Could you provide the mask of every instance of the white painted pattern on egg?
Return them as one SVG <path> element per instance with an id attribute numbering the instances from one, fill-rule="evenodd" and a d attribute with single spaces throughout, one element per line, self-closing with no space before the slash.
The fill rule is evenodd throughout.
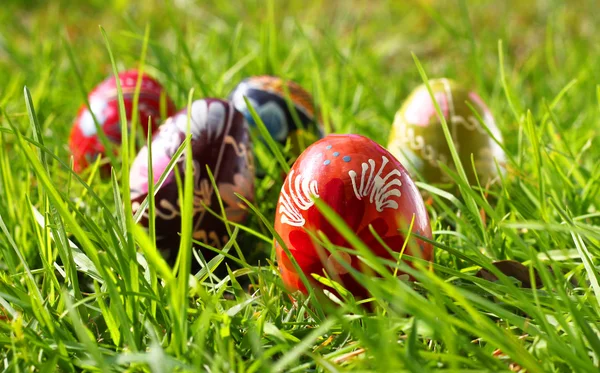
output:
<path id="1" fill-rule="evenodd" d="M 225 126 L 226 110 L 225 106 L 219 102 L 214 102 L 209 105 L 208 110 L 208 114 L 206 118 L 206 122 L 208 134 L 208 139 L 213 139 L 217 138 L 221 135 L 223 131 Z"/>
<path id="2" fill-rule="evenodd" d="M 93 136 L 97 133 L 96 128 L 93 117 L 90 112 L 87 108 L 82 115 L 79 124 L 81 130 L 83 134 L 87 137 Z M 106 101 L 97 99 L 91 99 L 89 103 L 90 107 L 96 118 L 101 127 L 107 118 L 104 114 L 104 110 L 107 105 Z"/>

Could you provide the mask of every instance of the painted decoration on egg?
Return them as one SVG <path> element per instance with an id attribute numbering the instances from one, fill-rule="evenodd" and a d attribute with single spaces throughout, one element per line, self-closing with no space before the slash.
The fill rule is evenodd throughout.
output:
<path id="1" fill-rule="evenodd" d="M 345 267 L 324 249 L 315 244 L 307 231 L 321 230 L 334 245 L 350 247 L 349 243 L 338 233 L 314 205 L 313 198 L 321 199 L 331 207 L 377 256 L 396 261 L 370 231 L 369 224 L 392 250 L 400 252 L 406 238 L 397 229 L 408 229 L 414 215 L 413 232 L 431 239 L 431 230 L 428 216 L 421 196 L 405 169 L 388 151 L 368 138 L 358 135 L 329 135 L 310 146 L 302 153 L 287 176 L 281 191 L 276 210 L 275 229 L 307 277 L 311 281 L 313 273 L 324 277 L 323 271 L 341 283 L 356 296 L 365 297 L 367 292 L 354 278 Z M 306 293 L 306 289 L 292 263 L 279 243 L 275 241 L 277 257 L 284 284 L 292 291 L 299 290 Z M 431 261 L 432 247 L 427 243 L 415 238 L 414 245 L 407 246 L 406 253 Z M 355 269 L 361 270 L 361 264 L 358 258 L 339 251 L 342 258 Z M 314 282 L 314 286 L 323 288 L 323 284 Z M 419 249 L 411 254 L 411 246 Z"/>
<path id="2" fill-rule="evenodd" d="M 232 92 L 229 98 L 238 110 L 242 112 L 251 126 L 256 126 L 244 99 L 245 95 L 265 125 L 273 139 L 285 145 L 287 138 L 291 138 L 293 151 L 298 152 L 299 148 L 299 136 L 303 136 L 303 140 L 307 145 L 322 137 L 324 133 L 323 127 L 316 115 L 312 96 L 298 84 L 292 81 L 286 81 L 276 76 L 255 76 L 243 80 Z M 286 99 L 287 95 L 286 88 L 295 113 L 292 113 Z"/>
<path id="3" fill-rule="evenodd" d="M 194 174 L 193 239 L 220 249 L 229 241 L 224 222 L 207 211 L 206 206 L 216 213 L 221 214 L 217 195 L 214 190 L 206 170 L 207 165 L 213 174 L 228 220 L 241 223 L 248 213 L 242 202 L 234 193 L 238 193 L 252 202 L 254 195 L 254 162 L 245 119 L 230 103 L 219 99 L 203 99 L 192 102 L 191 109 L 192 154 Z M 155 196 L 157 245 L 167 260 L 172 263 L 176 258 L 179 246 L 181 225 L 181 216 L 179 194 L 174 170 L 167 177 Z M 168 119 L 152 140 L 152 163 L 154 182 L 158 181 L 186 136 L 187 130 L 187 108 Z M 143 147 L 132 164 L 130 175 L 132 206 L 135 213 L 148 193 L 148 147 Z M 185 171 L 185 160 L 187 155 L 184 151 L 176 166 L 183 176 Z M 216 255 L 212 250 L 201 251 L 207 261 Z M 141 223 L 147 227 L 148 222 L 146 209 Z"/>
<path id="4" fill-rule="evenodd" d="M 88 97 L 91 113 L 85 104 L 81 106 L 72 129 L 69 141 L 69 146 L 74 158 L 74 168 L 77 173 L 84 170 L 90 163 L 94 162 L 97 156 L 105 154 L 105 150 L 98 136 L 93 116 L 95 116 L 107 139 L 116 145 L 121 144 L 121 129 L 116 81 L 112 75 L 96 87 Z M 161 121 L 161 94 L 165 94 L 163 88 L 158 81 L 146 74 L 142 74 L 137 115 L 140 125 L 137 130 L 146 137 L 148 130 L 148 121 L 151 117 L 152 133 L 157 129 Z M 119 74 L 120 83 L 122 89 L 127 121 L 132 119 L 133 112 L 134 94 L 139 74 L 138 70 L 129 70 Z M 169 116 L 175 113 L 175 106 L 170 98 L 166 96 L 165 115 Z"/>
<path id="5" fill-rule="evenodd" d="M 483 186 L 497 179 L 498 174 L 494 158 L 502 167 L 505 162 L 505 155 L 502 149 L 485 130 L 466 102 L 472 106 L 496 139 L 502 142 L 502 136 L 489 109 L 479 96 L 449 79 L 436 79 L 429 82 L 436 100 L 446 120 L 462 164 L 471 183 L 476 182 L 471 159 L 473 153 L 478 177 Z M 425 85 L 421 85 L 413 91 L 396 115 L 387 148 L 410 170 L 414 170 L 421 174 L 428 183 L 448 183 L 450 179 L 447 174 L 440 169 L 438 162 L 445 164 L 454 169 L 454 163 L 437 112 Z"/>

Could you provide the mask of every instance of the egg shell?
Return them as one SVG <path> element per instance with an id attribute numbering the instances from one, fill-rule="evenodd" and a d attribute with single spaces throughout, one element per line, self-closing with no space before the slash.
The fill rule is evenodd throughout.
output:
<path id="1" fill-rule="evenodd" d="M 334 279 L 341 283 L 357 297 L 367 297 L 367 291 L 327 250 L 315 245 L 307 232 L 321 230 L 335 246 L 351 247 L 318 210 L 312 201 L 311 196 L 317 197 L 330 206 L 376 255 L 387 259 L 395 260 L 368 229 L 370 224 L 392 250 L 400 252 L 405 240 L 399 229 L 407 230 L 414 215 L 413 232 L 428 238 L 432 235 L 428 215 L 421 196 L 405 169 L 387 150 L 364 136 L 350 134 L 346 135 L 329 135 L 310 146 L 299 157 L 288 174 L 281 191 L 276 210 L 275 229 L 309 280 L 315 288 L 325 288 L 323 284 L 313 281 L 312 273 L 324 276 L 324 270 Z M 279 243 L 275 240 L 277 259 L 284 284 L 291 291 L 307 291 L 292 263 Z M 419 239 L 414 239 L 414 245 L 407 245 L 405 253 L 429 260 L 433 257 L 431 245 Z M 362 264 L 356 256 L 338 252 L 356 270 L 363 270 Z M 411 247 L 416 247 L 419 251 L 411 254 Z"/>
<path id="2" fill-rule="evenodd" d="M 216 213 L 221 215 L 221 209 L 206 169 L 207 165 L 213 174 L 228 220 L 235 222 L 243 222 L 248 212 L 240 199 L 233 193 L 238 193 L 252 202 L 254 195 L 254 164 L 247 126 L 243 115 L 236 110 L 231 103 L 218 99 L 204 99 L 195 101 L 191 105 L 191 141 L 194 172 L 193 238 L 217 248 L 221 248 L 229 241 L 224 223 L 205 209 L 203 203 Z M 181 215 L 178 189 L 174 170 L 166 178 L 164 183 L 155 196 L 157 245 L 167 260 L 172 263 L 176 259 L 179 247 L 181 226 Z M 154 137 L 152 143 L 152 163 L 154 182 L 158 181 L 186 136 L 187 130 L 187 108 L 169 118 Z M 143 146 L 132 164 L 130 175 L 132 204 L 133 210 L 137 211 L 148 193 L 148 148 Z M 176 165 L 181 175 L 185 175 L 185 160 L 188 155 L 184 152 Z M 205 250 L 201 252 L 207 261 L 216 255 L 213 251 Z M 144 226 L 148 225 L 148 210 L 146 210 L 141 221 Z"/>
<path id="3" fill-rule="evenodd" d="M 480 182 L 484 185 L 495 180 L 498 174 L 494 159 L 502 166 L 505 162 L 505 155 L 501 147 L 490 137 L 466 103 L 467 102 L 474 108 L 491 132 L 501 142 L 502 136 L 488 107 L 478 95 L 449 79 L 436 79 L 429 82 L 436 100 L 447 122 L 455 146 L 470 183 L 476 183 L 470 154 L 474 154 L 475 164 Z M 388 148 L 411 172 L 418 171 L 428 183 L 447 183 L 451 181 L 447 174 L 439 168 L 438 161 L 455 169 L 451 154 L 435 106 L 425 85 L 421 85 L 412 92 L 396 115 L 389 139 Z"/>
<path id="4" fill-rule="evenodd" d="M 97 133 L 93 117 L 85 104 L 80 107 L 70 135 L 69 146 L 74 158 L 74 168 L 76 172 L 81 172 L 100 155 L 105 155 L 105 149 Z M 117 145 L 121 144 L 121 128 L 119 114 L 119 107 L 116 80 L 112 75 L 98 85 L 88 96 L 88 101 L 91 109 L 109 141 Z M 164 90 L 160 83 L 146 73 L 142 77 L 138 105 L 138 118 L 141 125 L 136 129 L 146 137 L 148 130 L 148 118 L 151 117 L 152 133 L 156 130 L 161 122 L 160 103 L 161 95 Z M 119 76 L 128 125 L 132 118 L 133 112 L 134 94 L 139 74 L 138 70 L 130 70 L 119 73 Z M 174 114 L 176 110 L 173 101 L 167 96 L 165 111 L 167 116 Z"/>
<path id="5" fill-rule="evenodd" d="M 292 152 L 296 155 L 303 149 L 301 141 L 307 145 L 323 137 L 324 133 L 323 127 L 315 112 L 314 101 L 311 95 L 297 83 L 284 80 L 278 77 L 265 75 L 247 78 L 235 87 L 229 97 L 237 109 L 242 112 L 251 126 L 257 126 L 244 100 L 245 95 L 265 125 L 273 139 L 285 145 L 287 138 L 291 138 Z M 287 95 L 284 86 L 288 89 L 290 99 L 293 104 L 301 125 L 299 127 L 293 116 L 286 101 Z"/>

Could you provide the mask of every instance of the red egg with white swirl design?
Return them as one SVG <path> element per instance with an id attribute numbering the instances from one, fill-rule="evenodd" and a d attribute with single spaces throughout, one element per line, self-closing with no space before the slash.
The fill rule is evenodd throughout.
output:
<path id="1" fill-rule="evenodd" d="M 74 158 L 74 168 L 76 172 L 81 172 L 100 155 L 105 155 L 105 149 L 98 135 L 92 114 L 84 103 L 80 108 L 70 135 L 69 146 Z M 98 85 L 88 96 L 90 108 L 108 140 L 117 146 L 121 144 L 121 121 L 119 117 L 119 107 L 116 81 L 115 77 L 111 76 Z M 174 104 L 164 91 L 160 83 L 147 74 L 142 74 L 137 111 L 137 116 L 139 125 L 137 130 L 145 137 L 148 131 L 148 121 L 151 117 L 152 133 L 156 130 L 161 122 L 161 95 L 165 95 L 164 113 L 166 117 L 175 113 L 176 109 Z M 134 69 L 122 72 L 119 75 L 128 125 L 132 119 L 134 99 L 134 95 L 139 75 L 138 71 Z"/>
<path id="2" fill-rule="evenodd" d="M 367 291 L 329 251 L 315 244 L 307 231 L 322 231 L 332 244 L 343 247 L 351 247 L 319 211 L 314 204 L 312 197 L 318 198 L 331 207 L 377 256 L 396 261 L 369 230 L 371 224 L 379 236 L 393 251 L 400 252 L 405 241 L 404 235 L 414 217 L 413 232 L 431 239 L 430 221 L 421 196 L 405 169 L 395 157 L 377 143 L 363 136 L 350 134 L 346 135 L 330 135 L 309 146 L 300 156 L 288 174 L 281 191 L 276 211 L 275 229 L 313 286 L 319 288 L 325 288 L 323 284 L 313 280 L 312 273 L 323 276 L 325 271 L 333 279 L 339 282 L 356 296 L 362 299 L 368 295 Z M 275 241 L 278 263 L 284 283 L 289 290 L 307 292 L 291 261 L 281 246 Z M 405 253 L 428 260 L 432 260 L 432 245 L 412 236 L 413 244 L 407 245 Z M 343 260 L 359 271 L 364 271 L 363 265 L 358 258 L 342 251 L 337 251 Z"/>
<path id="3" fill-rule="evenodd" d="M 235 109 L 231 103 L 218 99 L 203 99 L 192 102 L 191 115 L 192 153 L 194 174 L 193 239 L 220 249 L 228 242 L 227 230 L 223 222 L 208 211 L 205 206 L 218 214 L 222 214 L 218 199 L 205 167 L 208 166 L 212 172 L 229 221 L 242 222 L 248 213 L 243 203 L 234 193 L 238 193 L 252 202 L 254 195 L 254 167 L 253 156 L 246 122 L 243 115 Z M 181 227 L 181 208 L 175 172 L 171 170 L 162 186 L 155 195 L 157 246 L 170 264 L 176 259 L 179 247 Z M 154 183 L 158 181 L 187 134 L 187 108 L 167 119 L 152 140 L 152 164 Z M 148 147 L 143 147 L 135 158 L 130 173 L 132 206 L 135 213 L 148 194 Z M 185 175 L 185 165 L 186 153 L 184 152 L 176 165 L 181 175 Z M 216 255 L 214 251 L 202 250 L 205 259 L 209 260 Z M 148 211 L 146 210 L 141 221 L 143 225 L 148 226 Z"/>

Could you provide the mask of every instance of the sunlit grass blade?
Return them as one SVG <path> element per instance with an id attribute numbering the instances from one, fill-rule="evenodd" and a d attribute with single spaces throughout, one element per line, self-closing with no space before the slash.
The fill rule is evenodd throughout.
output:
<path id="1" fill-rule="evenodd" d="M 100 142 L 105 150 L 105 155 L 109 158 L 111 166 L 116 167 L 118 163 L 114 151 L 114 146 L 106 135 L 97 117 L 97 115 L 91 107 L 88 96 L 88 92 L 85 87 L 83 80 L 83 77 L 76 62 L 71 45 L 67 37 L 63 37 L 62 41 L 68 57 L 72 70 L 76 76 L 79 89 L 83 99 L 83 101 L 93 120 L 97 135 Z"/>
<path id="2" fill-rule="evenodd" d="M 154 182 L 154 178 L 152 181 L 152 188 L 154 192 L 153 195 L 156 196 L 156 194 L 160 189 L 169 175 L 172 173 L 180 160 L 188 145 L 191 141 L 191 135 L 186 137 L 171 158 L 165 169 L 159 178 L 155 185 Z M 136 223 L 139 222 L 142 217 L 142 215 L 148 211 L 149 200 L 153 196 L 149 192 L 147 197 L 143 200 L 137 208 L 137 210 L 133 218 Z M 149 139 L 151 141 L 150 136 Z M 150 189 L 150 183 L 149 186 Z"/>
<path id="3" fill-rule="evenodd" d="M 281 151 L 278 145 L 272 137 L 258 114 L 252 104 L 247 97 L 244 97 L 244 100 L 251 115 L 259 131 L 261 136 L 267 144 L 282 170 L 287 174 L 291 168 L 286 161 L 284 156 Z"/>
<path id="4" fill-rule="evenodd" d="M 44 169 L 40 161 L 32 154 L 33 152 L 28 146 L 14 126 L 12 128 L 16 136 L 19 147 L 27 159 L 38 180 L 45 190 L 52 204 L 63 218 L 79 241 L 85 253 L 91 260 L 94 265 L 100 272 L 101 278 L 105 278 L 107 274 L 104 264 L 100 261 L 98 251 L 94 245 L 72 215 Z M 114 298 L 116 304 L 119 304 L 118 297 L 118 292 L 111 281 L 106 282 L 111 293 Z M 135 348 L 135 344 L 131 330 L 125 329 L 128 343 L 133 348 Z M 122 312 L 118 315 L 122 318 L 123 325 L 128 325 L 129 323 L 124 312 Z"/>
<path id="5" fill-rule="evenodd" d="M 122 166 L 120 170 L 121 176 L 121 190 L 123 201 L 123 213 L 125 217 L 125 228 L 124 232 L 127 239 L 125 243 L 125 247 L 131 261 L 135 256 L 135 250 L 131 234 L 133 223 L 131 201 L 129 192 L 130 190 L 129 171 L 130 167 L 129 136 L 129 122 L 127 118 L 121 83 L 118 70 L 116 64 L 109 42 L 108 38 L 104 30 L 100 25 L 100 30 L 103 36 L 104 40 L 110 59 L 115 80 L 119 107 L 119 117 L 121 121 L 121 161 Z"/>
<path id="6" fill-rule="evenodd" d="M 176 282 L 177 286 L 172 288 L 173 310 L 173 317 L 178 318 L 178 324 L 175 329 L 172 342 L 176 352 L 181 355 L 188 350 L 187 337 L 189 328 L 187 323 L 188 307 L 189 281 L 191 269 L 192 245 L 194 210 L 194 169 L 192 147 L 191 141 L 186 144 L 185 152 L 184 185 L 182 193 L 179 196 L 181 202 L 181 236 L 177 261 L 178 264 Z M 187 111 L 187 128 L 186 133 L 188 137 L 191 137 L 191 110 Z M 194 92 L 191 88 L 188 97 L 187 107 L 191 107 Z"/>
<path id="7" fill-rule="evenodd" d="M 103 356 L 92 334 L 84 325 L 79 315 L 75 312 L 72 302 L 69 298 L 68 292 L 63 294 L 65 298 L 69 313 L 69 316 L 74 326 L 74 329 L 79 339 L 85 346 L 88 353 L 92 356 L 96 363 L 98 368 L 99 368 L 103 371 L 108 371 L 109 369 Z"/>
<path id="8" fill-rule="evenodd" d="M 520 112 L 517 107 L 512 98 L 512 93 L 509 87 L 508 82 L 505 71 L 504 56 L 503 41 L 498 39 L 498 53 L 500 74 L 500 78 L 505 95 L 512 113 L 516 122 L 521 120 L 519 113 Z"/>

